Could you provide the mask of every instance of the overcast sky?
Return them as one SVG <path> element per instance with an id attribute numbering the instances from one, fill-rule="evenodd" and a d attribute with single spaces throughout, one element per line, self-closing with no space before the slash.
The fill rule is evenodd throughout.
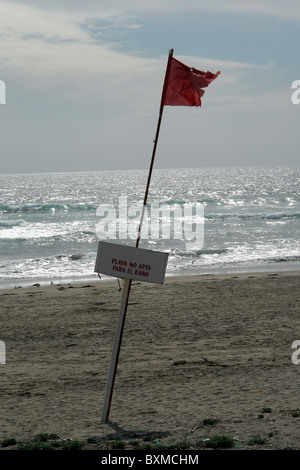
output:
<path id="1" fill-rule="evenodd" d="M 299 164 L 300 106 L 292 103 L 292 82 L 300 79 L 299 47 L 300 27 L 300 0 L 251 0 L 135 0 L 60 0 L 0 1 L 0 79 L 6 83 L 6 104 L 0 104 L 1 173 L 76 171 L 89 171 L 119 169 L 145 169 L 149 167 L 169 49 L 174 48 L 174 57 L 192 67 L 213 72 L 220 70 L 222 74 L 207 88 L 200 108 L 165 106 L 154 168 L 195 167 L 284 164 Z"/>

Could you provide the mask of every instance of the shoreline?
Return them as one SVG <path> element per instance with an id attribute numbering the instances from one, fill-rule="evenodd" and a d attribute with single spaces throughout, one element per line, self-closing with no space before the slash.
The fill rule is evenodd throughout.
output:
<path id="1" fill-rule="evenodd" d="M 252 268 L 247 267 L 238 269 L 234 268 L 218 269 L 212 269 L 207 272 L 195 272 L 187 270 L 179 273 L 166 273 L 165 277 L 165 281 L 173 278 L 178 279 L 180 278 L 185 279 L 190 277 L 221 276 L 243 275 L 252 274 L 261 274 L 273 272 L 285 273 L 296 272 L 300 271 L 300 266 L 284 266 L 276 264 L 278 265 L 265 266 L 261 267 L 257 266 Z M 27 288 L 38 284 L 43 287 L 54 285 L 58 286 L 63 285 L 78 285 L 86 283 L 101 282 L 106 284 L 109 283 L 122 282 L 123 278 L 111 277 L 102 274 L 100 280 L 96 273 L 94 276 L 88 276 L 76 279 L 72 277 L 47 279 L 32 278 L 27 280 L 11 280 L 7 281 L 3 284 L 0 283 L 0 291 L 21 288 Z"/>

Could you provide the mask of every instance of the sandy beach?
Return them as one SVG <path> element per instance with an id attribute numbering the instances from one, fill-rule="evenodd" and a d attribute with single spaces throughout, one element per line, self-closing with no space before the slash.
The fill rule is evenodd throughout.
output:
<path id="1" fill-rule="evenodd" d="M 111 441 L 123 441 L 129 449 L 133 441 L 145 442 L 145 437 L 158 436 L 152 443 L 169 445 L 184 442 L 190 443 L 196 448 L 198 443 L 217 435 L 225 435 L 235 440 L 234 449 L 300 449 L 300 366 L 292 362 L 292 343 L 300 338 L 300 272 L 275 272 L 196 276 L 167 278 L 163 285 L 133 282 L 127 314 L 109 421 L 101 424 L 101 414 L 113 341 L 122 292 L 117 281 L 67 285 L 35 286 L 0 291 L 1 340 L 6 345 L 6 363 L 0 365 L 1 383 L 1 413 L 0 442 L 11 437 L 23 442 L 41 433 L 56 433 L 61 439 L 84 440 L 95 437 L 94 449 L 102 448 Z"/>

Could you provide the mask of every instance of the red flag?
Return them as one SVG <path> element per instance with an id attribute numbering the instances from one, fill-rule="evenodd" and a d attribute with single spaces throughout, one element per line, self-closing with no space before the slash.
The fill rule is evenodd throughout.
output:
<path id="1" fill-rule="evenodd" d="M 194 106 L 198 107 L 201 106 L 201 98 L 205 92 L 202 88 L 207 87 L 220 73 L 220 71 L 214 74 L 210 72 L 204 72 L 187 66 L 171 56 L 166 76 L 162 98 L 161 106 L 167 105 L 176 106 Z"/>

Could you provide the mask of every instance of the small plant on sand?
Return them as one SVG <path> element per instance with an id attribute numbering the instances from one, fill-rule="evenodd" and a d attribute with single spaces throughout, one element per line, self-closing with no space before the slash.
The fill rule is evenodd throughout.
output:
<path id="1" fill-rule="evenodd" d="M 139 445 L 139 441 L 137 440 L 133 440 L 135 441 L 129 441 L 129 445 L 136 447 Z"/>
<path id="2" fill-rule="evenodd" d="M 271 413 L 272 411 L 272 409 L 267 407 L 266 408 L 262 408 L 261 412 L 264 413 Z"/>
<path id="3" fill-rule="evenodd" d="M 1 447 L 6 447 L 14 445 L 18 444 L 17 443 L 17 442 L 15 438 L 8 438 L 4 440 L 1 443 Z"/>
<path id="4" fill-rule="evenodd" d="M 90 444 L 95 444 L 97 443 L 97 439 L 94 437 L 88 437 L 87 439 L 87 443 Z"/>
<path id="5" fill-rule="evenodd" d="M 84 442 L 78 441 L 74 440 L 76 441 L 62 441 L 58 442 L 60 450 L 80 450 L 85 444 Z"/>
<path id="6" fill-rule="evenodd" d="M 20 443 L 18 446 L 18 450 L 53 450 L 53 448 L 51 444 L 46 442 L 41 442 L 29 441 L 31 442 Z"/>
<path id="7" fill-rule="evenodd" d="M 215 435 L 207 441 L 203 441 L 205 442 L 200 445 L 209 448 L 215 448 L 213 449 L 220 448 L 230 448 L 234 446 L 235 444 L 234 439 L 224 435 Z"/>
<path id="8" fill-rule="evenodd" d="M 204 426 L 209 425 L 215 425 L 218 421 L 218 419 L 212 418 L 205 418 L 207 419 L 203 419 L 202 423 Z"/>
<path id="9" fill-rule="evenodd" d="M 264 445 L 266 443 L 266 439 L 258 437 L 255 437 L 251 439 L 246 443 L 249 445 Z"/>
<path id="10" fill-rule="evenodd" d="M 79 450 L 84 447 L 85 443 L 80 441 L 58 440 L 54 440 L 56 435 L 52 435 L 51 440 L 49 435 L 43 434 L 41 435 L 37 435 L 32 441 L 24 442 L 19 443 L 17 450 L 39 450 L 37 451 L 44 450 Z"/>
<path id="11" fill-rule="evenodd" d="M 192 444 L 190 444 L 186 442 L 177 442 L 179 443 L 171 444 L 151 444 L 149 443 L 140 445 L 138 448 L 140 450 L 183 450 L 188 449 L 192 447 Z"/>
<path id="12" fill-rule="evenodd" d="M 125 443 L 121 441 L 108 441 L 105 446 L 107 449 L 112 450 L 121 450 L 125 449 Z"/>
<path id="13" fill-rule="evenodd" d="M 49 435 L 46 433 L 41 433 L 39 434 L 34 437 L 34 441 L 39 442 L 47 442 L 49 438 Z"/>
<path id="14" fill-rule="evenodd" d="M 55 440 L 59 439 L 59 436 L 57 434 L 53 433 L 50 434 L 46 433 L 41 433 L 34 436 L 34 441 L 39 442 L 46 442 L 50 440 Z"/>

